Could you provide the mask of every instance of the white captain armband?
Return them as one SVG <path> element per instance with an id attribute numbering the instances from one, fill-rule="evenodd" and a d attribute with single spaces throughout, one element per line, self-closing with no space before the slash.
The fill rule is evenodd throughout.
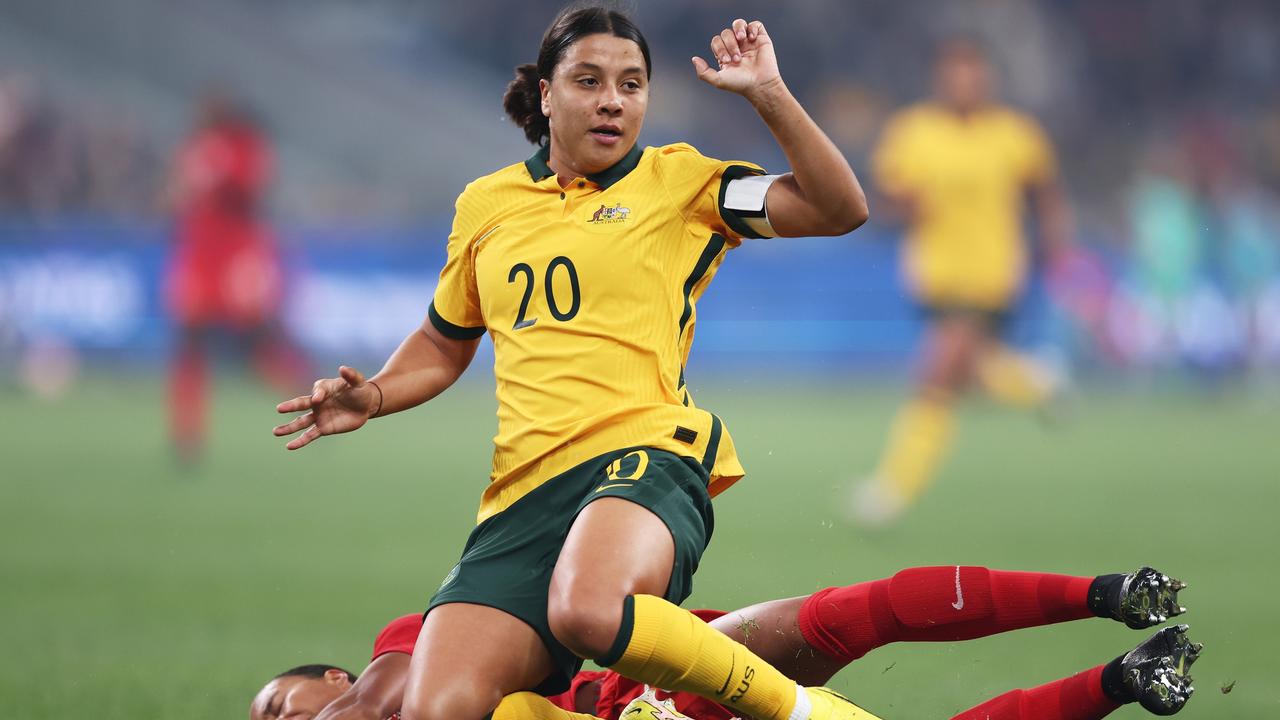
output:
<path id="1" fill-rule="evenodd" d="M 752 174 L 730 180 L 726 185 L 724 199 L 724 210 L 731 212 L 759 237 L 777 237 L 768 218 L 765 199 L 770 186 L 781 176 L 777 175 L 756 175 Z"/>

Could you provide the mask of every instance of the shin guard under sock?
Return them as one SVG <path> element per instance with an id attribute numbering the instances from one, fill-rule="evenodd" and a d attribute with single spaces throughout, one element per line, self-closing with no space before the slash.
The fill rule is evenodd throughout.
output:
<path id="1" fill-rule="evenodd" d="M 952 720 L 1098 720 L 1120 707 L 1121 703 L 1110 698 L 1103 691 L 1102 678 L 1105 666 L 1099 666 L 1078 674 L 1030 689 L 1011 691 L 955 716 Z"/>
<path id="2" fill-rule="evenodd" d="M 903 641 L 955 641 L 987 636 L 1016 629 L 1092 617 L 1087 598 L 1092 578 L 1039 573 L 998 571 L 980 567 L 948 566 L 905 569 L 891 578 L 844 587 L 830 588 L 815 593 L 802 604 L 798 624 L 807 643 L 833 659 L 850 662 L 887 643 Z"/>

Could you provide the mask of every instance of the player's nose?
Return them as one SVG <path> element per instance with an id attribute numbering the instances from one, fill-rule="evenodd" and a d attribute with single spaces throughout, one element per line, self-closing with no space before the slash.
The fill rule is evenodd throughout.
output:
<path id="1" fill-rule="evenodd" d="M 620 114 L 623 110 L 624 106 L 621 94 L 616 91 L 613 91 L 602 98 L 598 105 L 598 111 L 606 114 L 613 115 Z"/>

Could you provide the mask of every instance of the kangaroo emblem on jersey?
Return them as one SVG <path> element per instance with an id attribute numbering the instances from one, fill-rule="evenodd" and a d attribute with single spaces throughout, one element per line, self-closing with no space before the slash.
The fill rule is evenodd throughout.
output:
<path id="1" fill-rule="evenodd" d="M 620 202 L 611 207 L 601 204 L 588 221 L 591 224 L 611 224 L 624 223 L 628 221 L 631 212 L 630 208 L 624 207 Z"/>

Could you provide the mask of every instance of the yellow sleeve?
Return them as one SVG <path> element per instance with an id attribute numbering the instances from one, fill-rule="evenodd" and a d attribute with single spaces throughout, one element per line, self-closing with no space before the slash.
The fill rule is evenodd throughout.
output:
<path id="1" fill-rule="evenodd" d="M 670 197 L 687 223 L 702 224 L 724 237 L 735 247 L 744 238 L 763 238 L 744 221 L 744 214 L 724 208 L 726 186 L 731 180 L 745 176 L 767 174 L 759 165 L 743 161 L 722 161 L 704 156 L 688 144 L 679 143 L 658 148 L 659 156 L 657 160 L 660 175 Z"/>
<path id="2" fill-rule="evenodd" d="M 1028 185 L 1039 185 L 1052 180 L 1057 177 L 1057 161 L 1053 145 L 1042 127 L 1031 118 L 1024 118 L 1022 124 L 1022 140 L 1023 176 Z"/>
<path id="3" fill-rule="evenodd" d="M 483 235 L 483 219 L 468 194 L 472 192 L 470 187 L 456 200 L 453 226 L 448 240 L 447 259 L 441 273 L 428 314 L 433 326 L 445 336 L 458 340 L 479 338 L 486 330 L 480 306 L 474 264 L 474 242 Z"/>
<path id="4" fill-rule="evenodd" d="M 904 113 L 898 113 L 888 121 L 873 151 L 871 160 L 873 175 L 877 185 L 883 193 L 890 196 L 910 194 L 914 188 L 911 147 L 912 143 L 912 132 L 910 118 Z"/>

